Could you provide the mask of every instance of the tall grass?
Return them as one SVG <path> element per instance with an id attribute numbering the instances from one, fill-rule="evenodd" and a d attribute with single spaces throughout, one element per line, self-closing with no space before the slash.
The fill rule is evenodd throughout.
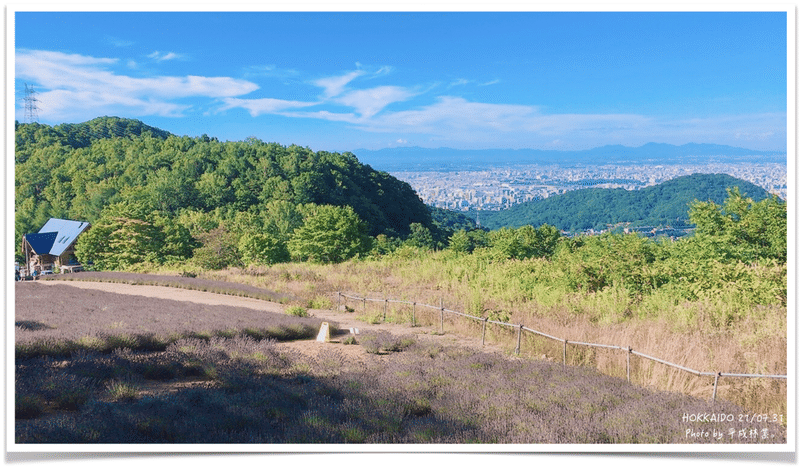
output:
<path id="1" fill-rule="evenodd" d="M 199 274 L 288 293 L 311 301 L 325 293 L 335 302 L 337 290 L 372 298 L 389 298 L 436 305 L 442 302 L 446 308 L 481 317 L 499 315 L 511 323 L 525 325 L 569 340 L 623 346 L 701 371 L 764 374 L 785 374 L 787 370 L 787 307 L 778 301 L 773 304 L 757 299 L 775 297 L 765 279 L 762 293 L 742 290 L 733 282 L 725 283 L 712 294 L 686 299 L 685 291 L 690 285 L 674 282 L 643 293 L 632 291 L 623 284 L 613 284 L 596 291 L 576 291 L 565 282 L 567 274 L 545 259 L 499 260 L 473 255 L 457 255 L 447 252 L 427 252 L 406 249 L 380 259 L 355 260 L 331 265 L 288 264 Z M 719 396 L 758 412 L 787 413 L 786 381 L 725 378 L 720 384 Z M 701 378 L 661 365 L 635 363 L 631 379 L 638 383 L 699 396 L 710 396 L 713 379 Z M 576 350 L 572 352 L 574 362 L 598 367 L 602 371 L 618 376 L 624 368 L 624 358 Z M 523 345 L 523 353 L 533 357 L 561 358 L 560 344 L 542 344 L 537 346 Z M 447 320 L 446 330 L 480 338 L 480 328 L 467 319 Z M 360 303 L 350 305 L 362 318 L 383 321 L 383 303 L 368 303 L 366 313 Z M 774 280 L 785 274 L 785 267 L 750 266 L 748 275 Z M 516 335 L 494 330 L 487 335 L 487 341 L 495 341 L 511 351 L 515 347 Z M 418 324 L 438 327 L 438 312 L 417 309 Z M 411 323 L 407 308 L 403 314 L 388 314 L 386 320 Z"/>

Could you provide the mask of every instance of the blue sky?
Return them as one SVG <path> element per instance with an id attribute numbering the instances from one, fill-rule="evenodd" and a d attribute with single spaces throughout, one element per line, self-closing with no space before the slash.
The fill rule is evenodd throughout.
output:
<path id="1" fill-rule="evenodd" d="M 307 146 L 315 150 L 344 151 L 404 146 L 471 148 L 582 149 L 611 144 L 636 146 L 648 143 L 713 143 L 768 150 L 786 150 L 787 131 L 787 36 L 785 12 L 406 12 L 385 13 L 231 12 L 14 12 L 15 118 L 24 122 L 24 84 L 32 85 L 37 92 L 40 123 L 75 123 L 106 115 L 134 118 L 179 135 L 209 135 L 225 140 L 242 140 L 252 135 L 264 141 Z"/>

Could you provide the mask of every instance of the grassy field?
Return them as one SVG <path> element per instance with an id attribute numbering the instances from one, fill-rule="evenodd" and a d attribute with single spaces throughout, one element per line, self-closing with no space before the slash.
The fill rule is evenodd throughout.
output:
<path id="1" fill-rule="evenodd" d="M 139 298 L 29 282 L 16 283 L 15 441 L 22 443 L 447 443 L 785 443 L 786 425 L 762 421 L 746 424 L 737 419 L 754 413 L 723 400 L 712 405 L 707 400 L 636 385 L 586 367 L 565 366 L 545 360 L 521 359 L 441 344 L 435 340 L 379 333 L 359 336 L 357 343 L 335 343 L 314 359 L 281 350 L 279 341 L 311 338 L 320 324 L 314 319 L 215 306 L 201 307 L 171 301 Z M 255 288 L 291 293 L 297 306 L 332 304 L 329 290 L 323 289 L 322 272 L 306 270 L 299 266 L 282 266 L 280 270 L 251 274 L 235 271 L 200 276 L 211 283 L 247 277 Z M 34 307 L 44 288 L 57 295 L 57 311 Z M 344 358 L 346 347 L 361 347 L 369 359 L 360 365 Z M 696 422 L 686 417 L 707 414 L 732 416 L 733 422 Z M 150 392 L 159 384 L 169 387 L 169 392 Z M 498 333 L 491 340 L 503 340 Z"/>
<path id="2" fill-rule="evenodd" d="M 220 271 L 200 271 L 198 276 L 209 280 L 233 282 L 285 293 L 294 303 L 306 306 L 334 304 L 338 291 L 374 298 L 389 298 L 443 306 L 452 310 L 526 326 L 567 340 L 623 346 L 697 370 L 716 373 L 787 374 L 787 306 L 753 304 L 742 299 L 740 293 L 732 290 L 719 296 L 677 301 L 665 290 L 640 299 L 617 287 L 610 287 L 598 292 L 581 293 L 525 281 L 543 260 L 482 263 L 479 259 L 448 256 L 445 252 L 419 254 L 414 252 L 375 260 L 360 260 L 328 265 L 297 263 L 245 269 L 232 268 Z M 740 378 L 723 378 L 717 395 L 757 413 L 787 414 L 787 380 Z M 713 393 L 713 378 L 695 376 L 676 369 L 650 362 L 634 361 L 631 379 L 636 384 L 707 398 Z M 625 377 L 625 354 L 589 350 L 570 347 L 570 364 L 593 367 L 613 376 Z M 522 348 L 524 356 L 535 358 L 548 357 L 560 360 L 562 344 L 551 341 L 527 338 Z M 447 319 L 447 330 L 480 339 L 480 326 L 471 321 Z M 515 334 L 491 329 L 486 339 L 513 351 L 516 344 Z M 368 310 L 363 312 L 360 304 L 351 304 L 364 320 L 381 322 L 383 304 L 367 303 Z M 410 310 L 397 306 L 387 317 L 387 321 L 410 322 Z M 418 319 L 429 324 L 439 323 L 438 312 Z"/>

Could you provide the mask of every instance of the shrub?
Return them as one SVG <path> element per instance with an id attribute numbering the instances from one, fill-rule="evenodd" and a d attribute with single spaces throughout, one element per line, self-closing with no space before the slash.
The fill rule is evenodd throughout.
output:
<path id="1" fill-rule="evenodd" d="M 297 317 L 307 317 L 308 315 L 307 310 L 304 308 L 300 306 L 290 306 L 285 310 L 286 314 Z"/>
<path id="2" fill-rule="evenodd" d="M 401 352 L 417 342 L 412 336 L 406 336 L 398 337 L 386 332 L 382 332 L 366 334 L 362 338 L 361 343 L 367 353 L 377 354 L 382 351 L 391 352 Z"/>
<path id="3" fill-rule="evenodd" d="M 330 299 L 323 297 L 316 297 L 308 302 L 308 308 L 313 309 L 332 309 L 332 303 Z"/>
<path id="4" fill-rule="evenodd" d="M 138 397 L 138 389 L 133 384 L 121 381 L 115 380 L 108 385 L 108 390 L 109 396 L 113 401 L 131 400 Z"/>

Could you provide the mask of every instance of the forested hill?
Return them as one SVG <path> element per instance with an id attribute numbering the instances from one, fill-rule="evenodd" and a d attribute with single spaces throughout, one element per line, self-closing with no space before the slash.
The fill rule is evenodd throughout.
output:
<path id="1" fill-rule="evenodd" d="M 177 136 L 135 120 L 104 117 L 80 124 L 46 125 L 15 123 L 15 152 L 16 236 L 36 231 L 51 217 L 95 222 L 109 205 L 124 203 L 173 219 L 189 220 L 196 225 L 212 216 L 218 225 L 276 223 L 288 231 L 303 204 L 350 206 L 367 225 L 368 235 L 405 236 L 414 222 L 433 229 L 430 211 L 408 184 L 359 162 L 354 154 L 317 151 L 294 145 L 288 147 L 251 138 L 237 142 L 220 142 L 216 138 Z"/>
<path id="2" fill-rule="evenodd" d="M 47 146 L 57 143 L 74 148 L 86 147 L 99 140 L 107 138 L 136 138 L 145 134 L 164 139 L 170 136 L 169 132 L 147 125 L 137 120 L 114 117 L 100 117 L 87 122 L 76 124 L 66 123 L 53 127 L 36 123 L 16 125 L 16 146 L 15 157 L 17 163 L 26 161 L 31 149 Z"/>
<path id="3" fill-rule="evenodd" d="M 638 190 L 591 188 L 577 190 L 539 200 L 523 203 L 505 210 L 495 211 L 481 211 L 480 224 L 491 229 L 529 225 L 537 226 L 548 224 L 567 231 L 576 232 L 591 229 L 604 229 L 610 224 L 629 222 L 635 226 L 666 226 L 679 227 L 689 225 L 689 204 L 695 200 L 712 201 L 721 205 L 727 197 L 726 188 L 738 187 L 742 194 L 757 201 L 770 197 L 766 190 L 749 182 L 724 174 L 694 174 L 680 177 Z"/>

